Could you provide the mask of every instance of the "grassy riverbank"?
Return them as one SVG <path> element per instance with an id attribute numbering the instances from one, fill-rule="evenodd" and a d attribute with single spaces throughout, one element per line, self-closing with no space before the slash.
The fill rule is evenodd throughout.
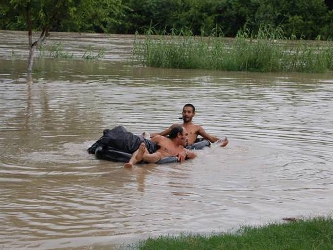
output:
<path id="1" fill-rule="evenodd" d="M 240 31 L 235 39 L 228 39 L 216 36 L 204 37 L 197 37 L 182 33 L 160 36 L 152 35 L 152 31 L 148 32 L 144 40 L 136 39 L 133 53 L 135 60 L 139 60 L 145 66 L 168 68 L 201 69 L 232 71 L 280 72 L 302 72 L 321 73 L 333 70 L 333 43 L 330 41 L 313 41 L 295 40 L 283 36 L 283 31 L 279 29 L 271 29 L 266 27 L 259 30 L 258 34 L 254 36 L 248 31 Z"/>
<path id="2" fill-rule="evenodd" d="M 205 236 L 199 235 L 185 235 L 178 237 L 161 237 L 154 239 L 149 239 L 140 243 L 139 249 L 144 250 L 151 250 L 155 249 L 162 250 L 192 250 L 209 249 L 246 250 L 252 249 L 263 250 L 300 249 L 304 250 L 311 249 L 318 249 L 322 250 L 327 249 L 333 249 L 333 220 L 331 217 L 325 218 L 321 217 L 311 219 L 290 221 L 290 222 L 279 224 L 271 224 L 261 227 L 243 227 L 234 233 L 226 233 L 218 235 Z"/>

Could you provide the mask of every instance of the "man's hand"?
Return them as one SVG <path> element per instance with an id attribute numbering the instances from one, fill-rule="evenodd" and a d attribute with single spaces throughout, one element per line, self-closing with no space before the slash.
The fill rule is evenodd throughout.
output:
<path id="1" fill-rule="evenodd" d="M 226 136 L 224 139 L 222 139 L 220 146 L 223 147 L 227 146 L 228 142 L 229 142 Z"/>
<path id="2" fill-rule="evenodd" d="M 185 148 L 184 151 L 181 152 L 177 154 L 177 159 L 180 163 L 181 162 L 185 161 L 187 156 L 187 152 Z"/>
<path id="3" fill-rule="evenodd" d="M 213 143 L 218 144 L 220 145 L 218 146 L 225 147 L 228 143 L 229 142 L 227 138 L 227 137 L 223 137 L 225 138 L 219 139 Z"/>

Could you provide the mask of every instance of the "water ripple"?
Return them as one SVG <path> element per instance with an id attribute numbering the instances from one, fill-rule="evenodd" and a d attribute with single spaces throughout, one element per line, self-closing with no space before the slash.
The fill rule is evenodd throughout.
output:
<path id="1" fill-rule="evenodd" d="M 1 227 L 0 245 L 5 248 L 29 248 L 33 249 L 76 248 L 131 241 L 161 234 L 177 234 L 181 232 L 206 233 L 228 230 L 246 224 L 260 224 L 289 217 L 331 213 L 333 182 L 331 173 L 333 140 L 332 91 L 331 75 L 290 75 L 217 72 L 213 71 L 156 69 L 127 65 L 119 52 L 129 55 L 131 39 L 90 35 L 81 42 L 87 44 L 95 40 L 101 48 L 111 42 L 106 59 L 96 62 L 80 60 L 37 59 L 36 81 L 29 86 L 24 82 L 26 62 L 20 59 L 9 60 L 8 52 L 1 52 L 0 85 L 0 146 L 1 150 L 0 177 L 2 192 L 0 196 Z M 230 142 L 227 148 L 212 147 L 198 152 L 198 158 L 181 164 L 151 165 L 138 166 L 130 170 L 123 168 L 121 163 L 96 160 L 93 155 L 87 154 L 86 149 L 101 136 L 103 129 L 121 125 L 136 133 L 162 131 L 171 124 L 180 122 L 181 108 L 186 103 L 193 103 L 197 108 L 195 122 L 204 126 L 207 131 L 218 136 L 228 136 Z M 76 40 L 71 40 L 68 45 L 74 49 Z M 64 42 L 71 37 L 64 36 Z M 18 52 L 24 47 L 18 46 Z"/>

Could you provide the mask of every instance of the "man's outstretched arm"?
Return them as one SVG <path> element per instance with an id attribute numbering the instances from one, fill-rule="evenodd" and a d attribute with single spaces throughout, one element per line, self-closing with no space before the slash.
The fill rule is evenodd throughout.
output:
<path id="1" fill-rule="evenodd" d="M 160 135 L 165 136 L 169 135 L 170 131 L 171 133 L 172 128 L 178 125 L 179 124 L 174 124 L 170 126 L 170 127 L 163 131 L 158 133 L 151 133 L 150 136 L 152 138 L 156 136 L 156 135 Z"/>
<path id="2" fill-rule="evenodd" d="M 198 131 L 198 135 L 202 136 L 204 139 L 208 140 L 212 143 L 216 143 L 220 144 L 221 147 L 225 147 L 228 143 L 229 142 L 227 138 L 228 137 L 220 138 L 209 134 L 200 126 Z"/>

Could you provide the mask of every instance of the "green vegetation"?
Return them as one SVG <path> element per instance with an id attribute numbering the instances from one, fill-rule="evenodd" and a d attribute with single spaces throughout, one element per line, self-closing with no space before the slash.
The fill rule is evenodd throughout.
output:
<path id="1" fill-rule="evenodd" d="M 333 249 L 333 218 L 315 218 L 313 219 L 292 221 L 288 223 L 280 224 L 272 224 L 261 227 L 243 227 L 234 233 L 226 233 L 218 235 L 202 236 L 204 235 L 183 235 L 178 237 L 166 236 L 162 236 L 155 239 L 150 238 L 146 241 L 140 242 L 138 248 L 142 250 L 150 250 L 154 249 L 163 250 L 193 250 L 209 249 L 246 250 L 252 249 L 261 250 L 277 250 L 286 249 L 290 250 L 294 249 L 311 250 L 317 249 L 326 250 Z"/>
<path id="2" fill-rule="evenodd" d="M 104 57 L 105 51 L 100 49 L 97 53 L 94 52 L 92 48 L 92 46 L 89 46 L 87 50 L 85 50 L 84 55 L 81 57 L 84 59 L 102 59 Z"/>
<path id="3" fill-rule="evenodd" d="M 238 31 L 246 26 L 257 33 L 261 25 L 269 25 L 273 27 L 280 27 L 285 31 L 285 35 L 289 37 L 294 36 L 298 39 L 304 39 L 311 40 L 319 38 L 326 40 L 333 38 L 333 2 L 329 0 L 299 0 L 295 1 L 283 0 L 165 0 L 80 0 L 61 0 L 57 1 L 49 0 L 1 0 L 0 5 L 0 29 L 13 30 L 29 30 L 27 19 L 27 9 L 30 9 L 31 21 L 38 32 L 43 26 L 52 31 L 73 32 L 96 32 L 126 34 L 132 34 L 136 32 L 143 34 L 151 27 L 160 32 L 164 30 L 170 33 L 174 30 L 188 29 L 192 31 L 194 35 L 210 35 L 211 30 L 216 29 L 226 37 L 235 37 Z"/>
<path id="4" fill-rule="evenodd" d="M 109 32 L 117 26 L 126 8 L 121 0 L 60 0 L 56 1 L 52 0 L 2 0 L 0 3 L 0 29 L 9 30 L 28 30 L 31 28 L 36 31 L 44 30 L 47 32 L 51 31 L 76 32 Z"/>
<path id="5" fill-rule="evenodd" d="M 316 41 L 311 42 L 302 40 L 298 41 L 283 36 L 283 32 L 281 28 L 274 29 L 268 26 L 260 28 L 256 36 L 248 30 L 241 30 L 237 35 L 235 39 L 228 39 L 218 36 L 200 37 L 192 36 L 190 32 L 174 32 L 170 35 L 154 35 L 150 29 L 144 40 L 136 39 L 134 45 L 134 49 L 133 53 L 134 59 L 146 66 L 169 68 L 198 69 L 237 71 L 278 72 L 324 72 L 333 70 L 333 51 L 332 42 Z"/>
<path id="6" fill-rule="evenodd" d="M 39 56 L 42 57 L 60 58 L 73 58 L 74 56 L 72 52 L 71 54 L 69 53 L 64 51 L 63 44 L 60 42 L 53 44 L 48 52 L 49 52 L 47 57 L 47 52 L 45 47 L 43 45 L 39 46 Z"/>
<path id="7" fill-rule="evenodd" d="M 257 33 L 261 25 L 269 25 L 273 27 L 280 27 L 285 31 L 287 36 L 293 35 L 299 39 L 315 39 L 319 36 L 326 40 L 333 37 L 333 20 L 332 1 L 314 0 L 299 0 L 295 1 L 285 0 L 183 0 L 171 0 L 167 1 L 159 0 L 128 0 L 127 5 L 131 11 L 127 11 L 118 27 L 117 32 L 124 33 L 131 33 L 138 32 L 142 35 L 151 27 L 160 32 L 165 30 L 170 33 L 174 30 L 188 29 L 192 31 L 194 35 L 209 35 L 212 30 L 217 28 L 226 37 L 235 37 L 240 29 L 246 26 Z"/>
<path id="8" fill-rule="evenodd" d="M 64 48 L 63 44 L 62 42 L 58 42 L 48 47 L 47 47 L 43 44 L 39 46 L 38 50 L 39 52 L 38 56 L 42 58 L 48 57 L 49 58 L 53 58 L 74 59 L 81 59 L 79 58 L 90 60 L 98 59 L 102 59 L 104 57 L 105 51 L 101 49 L 96 52 L 91 45 L 86 49 L 81 57 L 79 56 L 75 56 L 74 53 L 67 52 Z"/>
<path id="9" fill-rule="evenodd" d="M 69 32 L 68 27 L 75 28 L 82 28 L 88 31 L 98 27 L 96 31 L 106 32 L 109 27 L 117 23 L 117 19 L 122 15 L 122 12 L 125 7 L 120 0 L 61 0 L 57 1 L 49 0 L 2 0 L 0 3 L 0 29 L 27 30 L 28 32 L 29 55 L 28 59 L 27 78 L 28 82 L 32 83 L 32 72 L 34 59 L 36 50 L 47 38 L 51 30 L 55 31 L 59 27 L 64 30 Z M 72 56 L 62 52 L 62 48 L 55 47 L 53 56 L 71 58 Z M 35 30 L 40 31 L 40 37 L 34 41 L 32 34 Z M 83 58 L 91 58 L 92 54 L 88 51 Z"/>
<path id="10" fill-rule="evenodd" d="M 332 69 L 332 44 L 327 42 L 333 38 L 333 4 L 327 0 L 299 0 L 295 1 L 281 0 L 174 0 L 167 1 L 161 0 L 94 0 L 61 0 L 57 1 L 49 0 L 1 0 L 0 5 L 0 29 L 19 30 L 28 30 L 29 53 L 28 66 L 28 76 L 30 80 L 32 70 L 35 51 L 48 38 L 50 31 L 79 32 L 94 32 L 132 34 L 146 34 L 152 30 L 169 35 L 156 40 L 149 35 L 143 45 L 136 43 L 135 54 L 145 65 L 159 67 L 205 69 L 270 72 L 282 71 L 293 72 L 324 72 Z M 72 58 L 73 56 L 56 47 L 51 56 L 55 57 Z M 88 59 L 102 58 L 104 54 L 101 50 L 97 55 L 88 50 L 82 57 Z M 33 42 L 32 31 L 40 31 L 40 37 Z M 234 37 L 234 41 L 227 41 L 225 37 Z M 305 43 L 304 40 L 316 40 L 312 43 Z"/>

